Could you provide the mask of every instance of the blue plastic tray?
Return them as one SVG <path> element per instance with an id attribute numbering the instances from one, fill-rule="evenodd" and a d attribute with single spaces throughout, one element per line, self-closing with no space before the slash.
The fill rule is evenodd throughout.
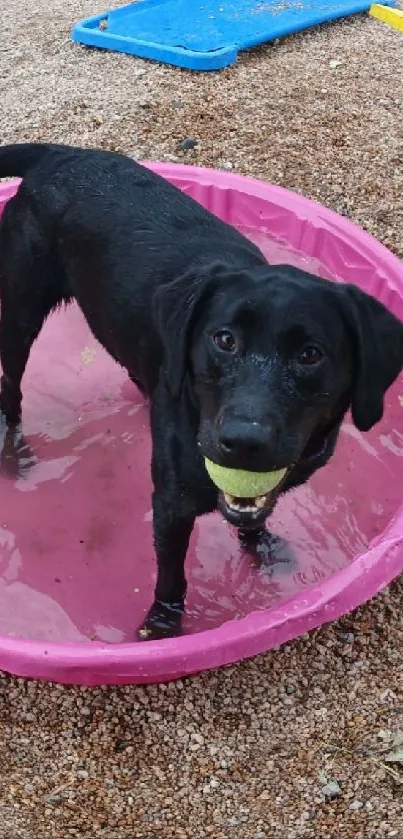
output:
<path id="1" fill-rule="evenodd" d="M 133 3 L 87 19 L 76 24 L 72 32 L 72 40 L 86 45 L 123 52 L 193 70 L 218 70 L 235 62 L 239 51 L 332 20 L 368 10 L 372 0 L 231 0 L 139 0 Z M 395 6 L 394 0 L 385 0 L 384 5 Z"/>

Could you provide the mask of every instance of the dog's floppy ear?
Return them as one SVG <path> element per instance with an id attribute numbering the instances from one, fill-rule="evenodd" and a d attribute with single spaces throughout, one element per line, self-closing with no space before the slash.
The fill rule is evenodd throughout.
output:
<path id="1" fill-rule="evenodd" d="M 213 292 L 221 266 L 212 264 L 202 269 L 191 269 L 176 279 L 158 288 L 154 296 L 154 319 L 164 348 L 167 382 L 173 397 L 178 399 L 186 370 L 188 359 L 188 345 L 191 332 L 196 319 L 197 312 L 202 304 Z"/>
<path id="2" fill-rule="evenodd" d="M 381 420 L 384 409 L 384 394 L 395 380 L 403 368 L 403 324 L 377 300 L 354 286 L 339 286 L 343 299 L 345 312 L 352 336 L 355 353 L 355 363 L 351 405 L 353 422 L 360 431 L 367 431 Z"/>

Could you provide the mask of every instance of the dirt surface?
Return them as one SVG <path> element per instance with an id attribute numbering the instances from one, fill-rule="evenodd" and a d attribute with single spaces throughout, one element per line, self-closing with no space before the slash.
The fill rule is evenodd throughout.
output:
<path id="1" fill-rule="evenodd" d="M 352 616 L 250 662 L 167 686 L 87 690 L 37 684 L 0 676 L 0 839 L 205 839 L 384 839 L 403 836 L 402 744 L 403 740 L 403 581 Z M 192 74 L 119 55 L 88 50 L 70 43 L 69 32 L 73 21 L 105 9 L 103 0 L 7 0 L 2 5 L 0 52 L 1 141 L 50 140 L 118 149 L 139 157 L 220 167 L 259 177 L 301 192 L 354 219 L 396 252 L 403 256 L 403 35 L 365 16 L 322 28 L 243 55 L 235 66 L 217 75 Z M 182 151 L 182 140 L 197 140 L 194 150 Z"/>

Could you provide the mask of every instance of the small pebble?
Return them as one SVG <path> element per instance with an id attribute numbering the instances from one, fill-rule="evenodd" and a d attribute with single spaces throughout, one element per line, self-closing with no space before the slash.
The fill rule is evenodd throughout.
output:
<path id="1" fill-rule="evenodd" d="M 329 780 L 322 788 L 322 792 L 324 796 L 328 799 L 333 799 L 338 798 L 342 795 L 342 791 L 340 785 L 336 780 Z"/>
<path id="2" fill-rule="evenodd" d="M 184 139 L 180 141 L 179 145 L 182 151 L 186 151 L 193 150 L 198 145 L 198 141 L 196 139 L 192 138 L 184 138 Z"/>
<path id="3" fill-rule="evenodd" d="M 200 751 L 201 746 L 199 743 L 195 742 L 194 743 L 190 743 L 189 748 L 190 751 L 193 752 L 197 752 L 199 749 Z"/>
<path id="4" fill-rule="evenodd" d="M 44 802 L 52 805 L 57 806 L 61 804 L 63 800 L 61 795 L 57 794 L 50 794 L 44 796 Z"/>

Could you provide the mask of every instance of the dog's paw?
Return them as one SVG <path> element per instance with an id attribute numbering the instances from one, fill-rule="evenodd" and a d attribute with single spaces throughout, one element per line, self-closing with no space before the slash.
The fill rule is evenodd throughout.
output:
<path id="1" fill-rule="evenodd" d="M 257 568 L 269 570 L 274 566 L 280 564 L 285 566 L 285 570 L 290 571 L 296 569 L 296 561 L 294 551 L 290 543 L 281 537 L 271 533 L 264 528 L 260 530 L 239 533 L 239 539 L 241 547 L 251 558 Z"/>
<path id="2" fill-rule="evenodd" d="M 29 472 L 37 461 L 36 457 L 30 446 L 24 437 L 19 426 L 11 428 L 8 424 L 0 423 L 0 473 L 10 478 L 26 477 Z"/>
<path id="3" fill-rule="evenodd" d="M 148 613 L 142 625 L 137 631 L 137 640 L 142 641 L 159 640 L 180 635 L 182 631 L 183 608 L 181 604 L 169 604 L 155 601 Z"/>
<path id="4" fill-rule="evenodd" d="M 21 411 L 17 410 L 11 410 L 9 406 L 5 401 L 1 399 L 1 393 L 0 396 L 0 421 L 2 426 L 5 426 L 11 429 L 14 429 L 19 427 L 21 420 Z"/>

